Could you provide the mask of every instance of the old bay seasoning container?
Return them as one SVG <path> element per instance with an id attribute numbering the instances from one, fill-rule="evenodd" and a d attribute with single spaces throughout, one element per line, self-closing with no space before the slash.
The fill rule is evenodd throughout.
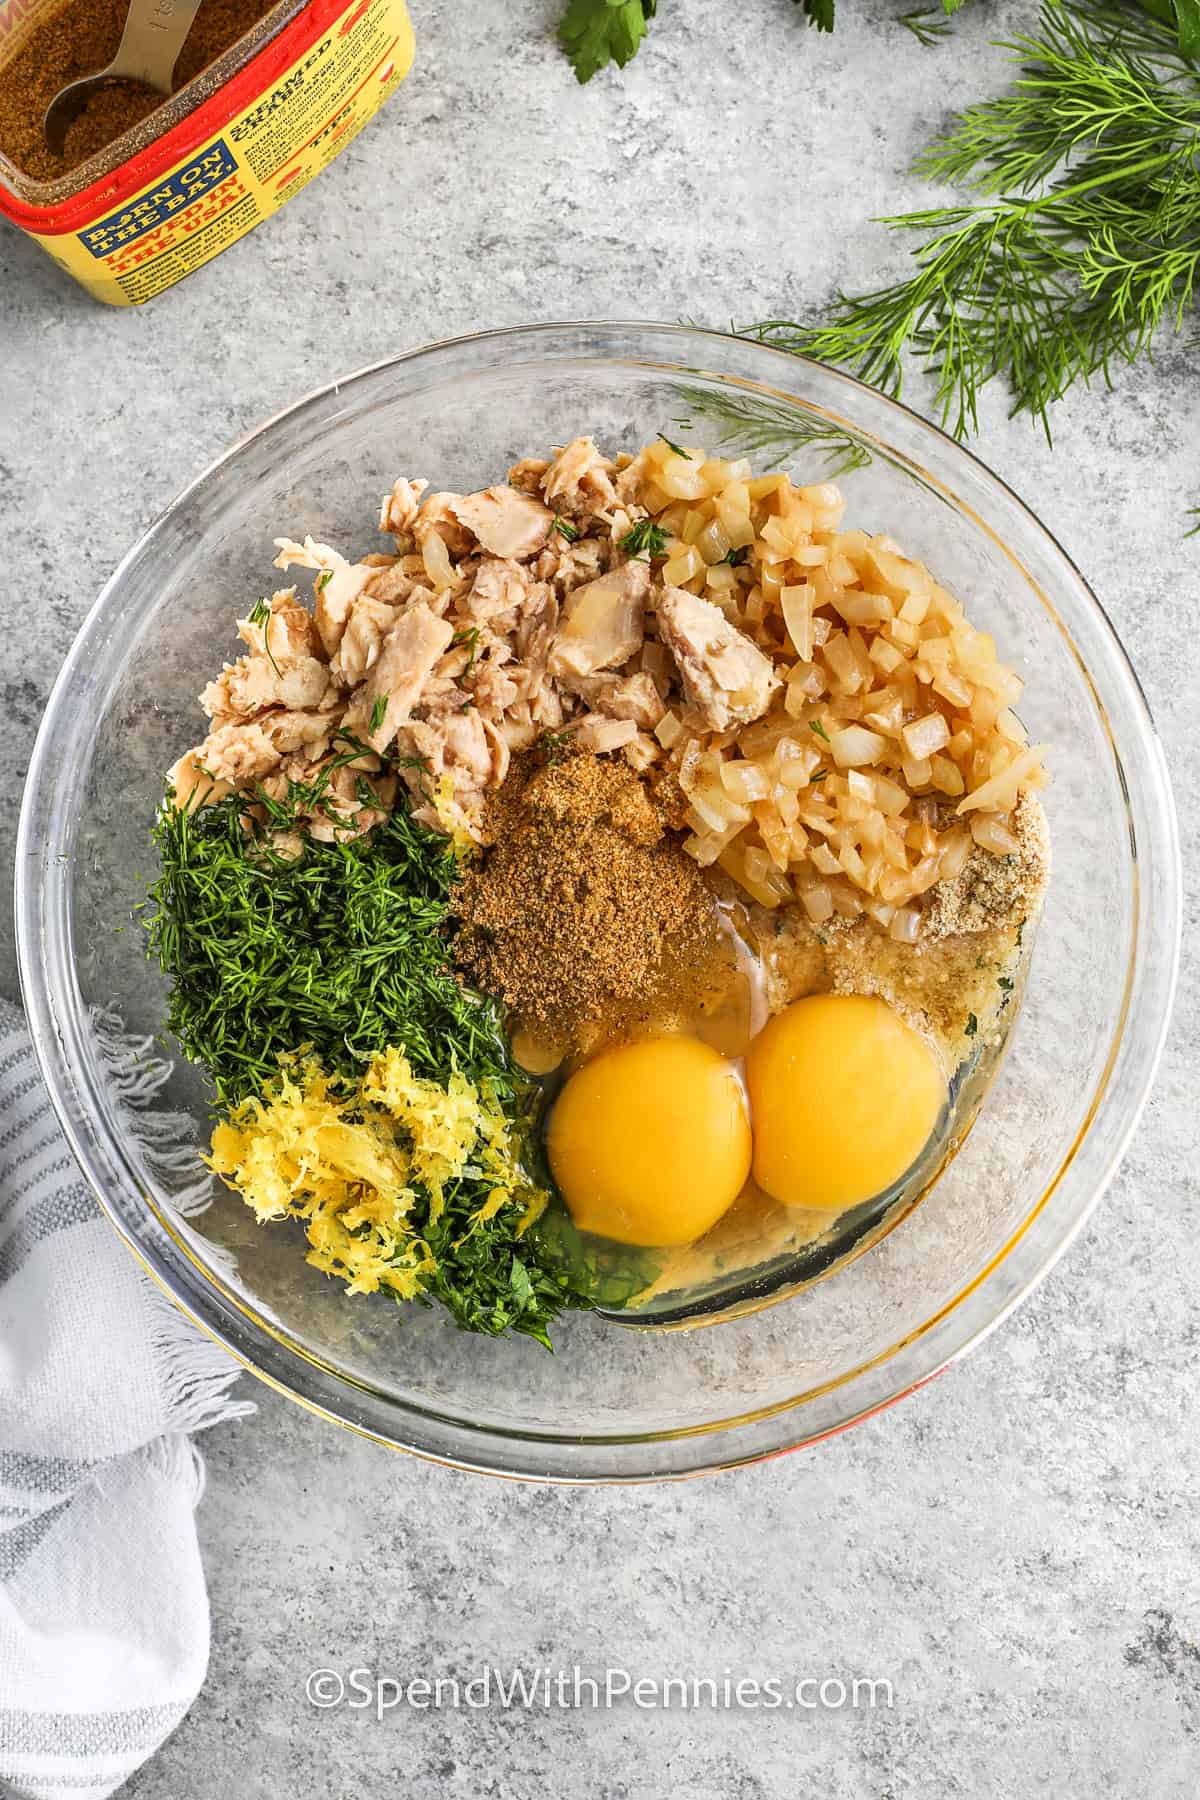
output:
<path id="1" fill-rule="evenodd" d="M 0 213 L 28 234 L 97 299 L 118 306 L 142 304 L 210 260 L 280 208 L 345 147 L 409 73 L 415 44 L 404 0 L 284 0 L 186 86 L 106 150 L 54 181 L 34 181 L 0 151 Z M 0 0 L 0 78 L 40 25 L 61 11 L 65 29 L 71 16 L 60 0 Z M 113 0 L 114 10 L 124 17 L 124 0 Z"/>

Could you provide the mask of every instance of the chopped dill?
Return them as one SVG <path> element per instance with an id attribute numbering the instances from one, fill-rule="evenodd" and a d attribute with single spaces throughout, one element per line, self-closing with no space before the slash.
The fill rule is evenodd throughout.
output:
<path id="1" fill-rule="evenodd" d="M 556 532 L 568 543 L 574 542 L 580 536 L 580 528 L 560 515 L 555 515 L 551 529 Z"/>
<path id="2" fill-rule="evenodd" d="M 978 1029 L 978 1020 L 974 1012 L 969 1012 L 964 1031 L 964 1035 L 968 1038 L 973 1038 L 977 1035 Z"/>
<path id="3" fill-rule="evenodd" d="M 619 541 L 619 548 L 631 557 L 644 557 L 648 559 L 665 554 L 668 541 L 667 532 L 652 519 L 646 518 L 636 523 Z"/>
<path id="4" fill-rule="evenodd" d="M 386 713 L 387 703 L 386 696 L 379 694 L 373 704 L 369 722 L 369 735 L 373 736 L 383 724 Z"/>
<path id="5" fill-rule="evenodd" d="M 675 455 L 685 460 L 693 460 L 691 452 L 686 450 L 672 440 L 664 433 L 660 431 L 657 436 Z"/>
<path id="6" fill-rule="evenodd" d="M 748 559 L 750 551 L 748 545 L 743 545 L 730 548 L 721 560 L 722 563 L 734 567 L 738 567 L 744 565 Z"/>
<path id="7" fill-rule="evenodd" d="M 459 631 L 455 634 L 451 641 L 453 646 L 467 646 L 469 650 L 469 657 L 462 674 L 463 679 L 471 673 L 477 657 L 480 638 L 480 628 L 476 626 Z"/>
<path id="8" fill-rule="evenodd" d="M 542 759 L 547 765 L 553 765 L 562 760 L 570 747 L 572 732 L 568 729 L 557 733 L 547 730 L 543 731 L 537 741 L 536 748 Z"/>
<path id="9" fill-rule="evenodd" d="M 820 738 L 827 743 L 830 741 L 827 733 L 822 723 L 818 720 L 811 720 L 809 723 L 809 729 Z"/>
<path id="10" fill-rule="evenodd" d="M 282 675 L 271 648 L 269 636 L 269 625 L 273 615 L 273 610 L 268 600 L 264 597 L 260 597 L 248 616 L 248 623 L 263 628 L 263 648 L 277 677 Z"/>
<path id="11" fill-rule="evenodd" d="M 153 830 L 163 869 L 150 891 L 150 951 L 173 983 L 166 1022 L 189 1058 L 205 1066 L 225 1107 L 259 1091 L 277 1069 L 279 1057 L 308 1044 L 328 1066 L 349 1072 L 390 1043 L 402 1045 L 418 1075 L 443 1080 L 455 1067 L 511 1096 L 517 1091 L 495 1003 L 461 986 L 449 967 L 449 895 L 459 864 L 448 839 L 415 823 L 401 805 L 368 837 L 330 844 L 308 839 L 302 857 L 290 861 L 274 850 L 269 832 L 295 826 L 300 807 L 314 805 L 307 788 L 284 803 L 266 800 L 267 828 L 246 833 L 246 795 L 236 794 L 199 809 L 162 808 Z"/>

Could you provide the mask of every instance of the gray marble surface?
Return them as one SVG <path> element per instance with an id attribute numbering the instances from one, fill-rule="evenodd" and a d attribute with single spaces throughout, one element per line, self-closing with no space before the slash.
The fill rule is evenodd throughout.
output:
<path id="1" fill-rule="evenodd" d="M 825 1447 L 740 1474 L 661 1490 L 561 1491 L 512 1487 L 418 1465 L 334 1431 L 263 1391 L 256 1420 L 211 1435 L 200 1531 L 211 1587 L 214 1641 L 209 1681 L 187 1722 L 130 1789 L 144 1800 L 239 1796 L 414 1794 L 744 1797 L 1195 1795 L 1200 1775 L 1200 1440 L 1195 1427 L 1198 982 L 1192 885 L 1181 1002 L 1160 1080 L 1126 1164 L 1088 1230 L 1020 1315 L 922 1395 Z M 0 660 L 0 849 L 7 883 L 22 776 L 46 691 L 94 590 L 148 520 L 228 439 L 312 385 L 399 348 L 478 327 L 584 314 L 726 321 L 809 311 L 833 290 L 899 271 L 905 251 L 869 220 L 924 196 L 904 165 L 945 112 L 999 80 L 1000 56 L 986 41 L 1029 20 L 1024 6 L 971 4 L 945 46 L 926 52 L 894 22 L 898 0 L 845 0 L 833 40 L 804 31 L 784 0 L 665 0 L 650 46 L 627 73 L 578 90 L 550 40 L 553 0 L 414 0 L 420 59 L 408 85 L 344 157 L 260 232 L 146 310 L 101 311 L 10 230 L 0 231 L 0 539 L 5 546 Z M 983 455 L 1029 499 L 1088 573 L 1133 654 L 1172 762 L 1190 871 L 1196 873 L 1197 546 L 1181 540 L 1182 508 L 1199 497 L 1200 385 L 1184 352 L 1168 345 L 1159 360 L 1060 407 L 1053 453 L 1027 422 L 1007 422 L 999 393 L 985 407 Z M 790 1712 L 520 1711 L 315 1711 L 304 1699 L 305 1674 L 325 1663 L 398 1675 L 468 1673 L 486 1663 L 627 1668 L 634 1674 L 867 1675 L 892 1682 L 892 1707 Z M 8 916 L 0 922 L 0 985 L 15 987 Z"/>

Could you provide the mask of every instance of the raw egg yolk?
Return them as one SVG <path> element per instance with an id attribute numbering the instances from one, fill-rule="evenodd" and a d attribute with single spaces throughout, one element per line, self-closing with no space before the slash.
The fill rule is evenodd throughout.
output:
<path id="1" fill-rule="evenodd" d="M 934 1051 L 916 1031 L 880 999 L 856 995 L 820 995 L 798 1001 L 773 1018 L 749 1046 L 745 1065 L 754 1121 L 754 1177 L 759 1186 L 783 1204 L 841 1211 L 885 1191 L 913 1164 L 933 1130 L 946 1097 L 946 1083 Z"/>
<path id="2" fill-rule="evenodd" d="M 605 1050 L 582 1066 L 565 1084 L 550 1117 L 546 1143 L 550 1168 L 578 1228 L 627 1244 L 662 1247 L 689 1244 L 702 1236 L 727 1210 L 745 1184 L 751 1165 L 751 1135 L 744 1095 L 732 1066 L 708 1045 L 687 1036 L 660 1036 Z"/>

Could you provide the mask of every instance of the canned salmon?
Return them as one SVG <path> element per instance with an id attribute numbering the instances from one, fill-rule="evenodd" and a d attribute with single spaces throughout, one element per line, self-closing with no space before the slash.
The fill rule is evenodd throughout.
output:
<path id="1" fill-rule="evenodd" d="M 142 304 L 212 259 L 285 204 L 345 147 L 404 79 L 413 61 L 414 40 L 404 0 L 284 0 L 166 102 L 78 166 L 48 178 L 41 146 L 26 159 L 39 170 L 32 175 L 6 153 L 5 115 L 0 111 L 0 214 L 32 237 L 96 299 L 117 306 Z M 0 92 L 20 101 L 26 86 L 20 56 L 40 67 L 36 34 L 52 18 L 68 30 L 71 14 L 60 0 L 0 0 Z M 40 132 L 40 100 L 29 111 Z M 32 141 L 33 127 L 22 118 L 25 141 Z M 186 75 L 187 47 L 179 67 Z"/>

